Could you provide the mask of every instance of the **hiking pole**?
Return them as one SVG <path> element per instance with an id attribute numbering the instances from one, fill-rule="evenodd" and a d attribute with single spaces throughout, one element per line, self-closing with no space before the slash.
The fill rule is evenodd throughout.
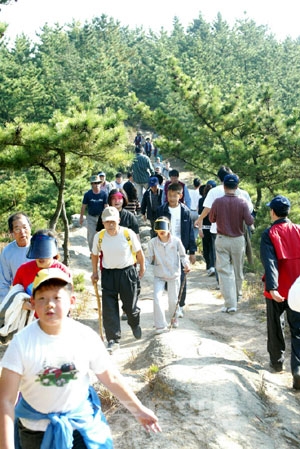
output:
<path id="1" fill-rule="evenodd" d="M 99 294 L 97 281 L 94 281 L 93 286 L 94 284 L 94 289 L 97 301 L 98 308 L 99 324 L 99 330 L 102 341 L 104 341 L 103 328 L 102 309 L 102 302 L 101 298 Z"/>
<path id="2" fill-rule="evenodd" d="M 171 330 L 173 323 L 174 320 L 176 316 L 177 309 L 179 305 L 183 292 L 184 287 L 186 283 L 187 273 L 185 273 L 184 276 L 183 280 L 181 284 L 180 289 L 178 296 L 178 299 L 175 308 L 175 310 L 171 319 L 170 325 L 169 327 L 169 331 Z"/>

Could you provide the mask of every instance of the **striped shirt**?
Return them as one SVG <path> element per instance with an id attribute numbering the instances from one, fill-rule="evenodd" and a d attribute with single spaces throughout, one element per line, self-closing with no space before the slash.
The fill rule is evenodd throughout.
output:
<path id="1" fill-rule="evenodd" d="M 154 176 L 154 169 L 149 157 L 142 154 L 138 154 L 133 162 L 132 168 L 133 174 L 133 178 L 135 183 L 140 184 L 148 183 L 149 179 L 149 177 Z"/>

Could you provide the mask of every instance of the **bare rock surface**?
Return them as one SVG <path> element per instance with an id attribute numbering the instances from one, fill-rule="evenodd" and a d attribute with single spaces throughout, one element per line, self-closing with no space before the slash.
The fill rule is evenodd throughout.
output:
<path id="1" fill-rule="evenodd" d="M 226 314 L 219 312 L 224 302 L 217 288 L 215 279 L 207 276 L 203 262 L 197 261 L 188 278 L 188 292 L 184 318 L 180 320 L 180 326 L 156 337 L 153 330 L 152 273 L 151 266 L 142 281 L 142 290 L 139 302 L 143 335 L 140 341 L 135 340 L 127 323 L 122 321 L 122 336 L 120 349 L 113 353 L 112 358 L 144 404 L 155 410 L 163 430 L 162 434 L 148 435 L 122 406 L 114 403 L 103 404 L 112 432 L 116 449 L 139 448 L 203 448 L 222 449 L 261 448 L 268 449 L 300 447 L 299 404 L 300 394 L 292 390 L 292 378 L 289 366 L 289 348 L 287 348 L 286 371 L 279 374 L 270 372 L 266 347 L 266 330 L 264 301 L 261 296 L 261 305 L 254 307 L 245 295 L 236 314 Z M 86 228 L 73 230 L 70 237 L 72 256 L 71 267 L 74 273 L 84 272 L 89 297 L 81 311 L 79 319 L 99 331 L 96 299 L 90 281 L 90 265 L 89 252 L 82 243 Z"/>

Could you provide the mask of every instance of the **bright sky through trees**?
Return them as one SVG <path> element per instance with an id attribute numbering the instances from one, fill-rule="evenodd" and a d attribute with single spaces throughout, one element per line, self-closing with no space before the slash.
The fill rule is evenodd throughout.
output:
<path id="1" fill-rule="evenodd" d="M 295 39 L 300 36 L 299 18 L 300 14 L 300 0 L 286 0 L 282 3 L 271 0 L 177 0 L 170 1 L 156 0 L 145 2 L 138 0 L 19 0 L 12 3 L 8 6 L 1 6 L 0 20 L 10 24 L 6 35 L 13 38 L 18 34 L 24 33 L 32 38 L 46 22 L 50 25 L 57 23 L 61 24 L 70 23 L 73 19 L 78 20 L 82 23 L 102 14 L 110 16 L 120 21 L 121 25 L 133 27 L 143 25 L 146 29 L 150 28 L 156 31 L 163 27 L 167 30 L 171 29 L 174 16 L 178 16 L 182 24 L 186 26 L 201 13 L 205 21 L 212 22 L 219 11 L 224 19 L 231 25 L 238 19 L 248 18 L 254 20 L 257 25 L 267 25 L 279 40 L 289 36 Z"/>

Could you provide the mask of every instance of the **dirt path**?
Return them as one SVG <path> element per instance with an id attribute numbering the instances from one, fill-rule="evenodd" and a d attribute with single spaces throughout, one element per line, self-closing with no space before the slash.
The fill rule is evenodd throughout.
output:
<path id="1" fill-rule="evenodd" d="M 121 321 L 122 331 L 121 348 L 111 356 L 143 402 L 157 413 L 163 430 L 162 434 L 150 435 L 146 434 L 127 411 L 106 395 L 102 403 L 113 433 L 115 449 L 154 449 L 163 448 L 174 449 L 205 448 L 216 449 L 277 449 L 300 448 L 299 404 L 300 394 L 291 389 L 292 379 L 289 364 L 289 345 L 287 353 L 286 371 L 281 374 L 272 374 L 269 369 L 266 347 L 266 330 L 264 302 L 254 306 L 247 296 L 247 289 L 235 315 L 220 313 L 223 302 L 214 278 L 208 277 L 203 264 L 199 258 L 188 278 L 188 292 L 184 318 L 180 320 L 180 327 L 158 337 L 154 335 L 152 306 L 152 272 L 150 267 L 142 281 L 142 292 L 139 302 L 143 335 L 140 341 L 135 340 L 126 322 Z M 74 274 L 82 273 L 85 279 L 86 291 L 80 295 L 76 311 L 78 319 L 98 331 L 98 315 L 96 298 L 90 281 L 91 267 L 86 241 L 86 228 L 74 228 L 70 233 L 71 257 L 71 268 Z M 142 241 L 147 241 L 149 228 L 141 226 Z M 0 346 L 0 357 L 6 346 Z"/>
<path id="2" fill-rule="evenodd" d="M 266 347 L 266 330 L 264 302 L 254 308 L 245 294 L 235 315 L 220 313 L 223 302 L 214 278 L 208 277 L 203 263 L 198 260 L 188 279 L 188 292 L 185 316 L 180 321 L 180 327 L 160 336 L 154 336 L 152 306 L 152 273 L 150 268 L 142 281 L 142 292 L 139 303 L 141 310 L 142 340 L 135 341 L 126 322 L 122 322 L 121 348 L 112 355 L 113 359 L 144 403 L 157 412 L 164 432 L 159 435 L 146 435 L 128 413 L 109 399 L 104 406 L 113 434 L 116 449 L 141 448 L 217 448 L 221 449 L 250 448 L 262 448 L 266 449 L 300 447 L 299 438 L 299 396 L 291 387 L 291 376 L 287 354 L 286 372 L 276 375 L 269 371 Z M 98 320 L 96 301 L 90 281 L 90 262 L 87 251 L 83 254 L 82 241 L 84 228 L 71 233 L 70 241 L 74 252 L 72 256 L 72 268 L 74 272 L 83 272 L 87 281 L 88 299 L 80 310 L 80 320 L 98 330 Z M 141 234 L 145 237 L 148 232 L 147 227 L 141 227 Z M 153 366 L 158 370 L 158 374 L 152 374 Z"/>

